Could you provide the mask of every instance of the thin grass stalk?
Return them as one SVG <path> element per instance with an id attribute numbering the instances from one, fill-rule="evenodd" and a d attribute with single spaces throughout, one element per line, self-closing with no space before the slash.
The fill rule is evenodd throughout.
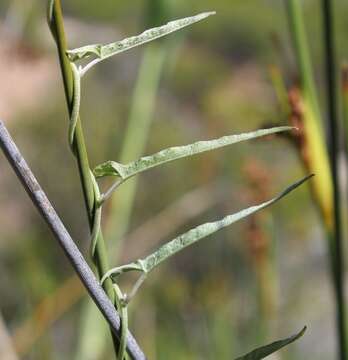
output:
<path id="1" fill-rule="evenodd" d="M 342 118 L 343 140 L 342 149 L 344 152 L 345 176 L 346 174 L 345 181 L 341 185 L 342 192 L 343 198 L 347 200 L 348 190 L 348 134 L 348 68 L 347 63 L 343 63 L 341 70 L 341 75 L 340 79 L 341 83 L 341 97 L 340 97 L 342 109 Z M 341 212 L 341 219 L 348 219 L 348 201 L 342 201 L 341 204 L 342 205 Z M 343 245 L 344 249 L 344 242 L 348 235 L 348 222 L 342 221 Z M 347 322 L 346 324 L 346 332 L 347 330 Z M 345 258 L 343 262 L 346 262 Z"/>
<path id="2" fill-rule="evenodd" d="M 332 233 L 333 229 L 333 193 L 330 166 L 322 124 L 322 118 L 318 104 L 318 96 L 314 84 L 314 79 L 313 72 L 305 30 L 301 4 L 300 0 L 286 0 L 288 12 L 287 13 L 299 71 L 301 86 L 300 91 L 294 104 L 290 104 L 291 110 L 293 110 L 293 105 L 299 110 L 300 125 L 303 131 L 300 135 L 304 137 L 304 141 L 302 143 L 301 156 L 305 166 L 310 172 L 316 174 L 311 187 L 312 193 L 322 217 L 329 241 L 329 250 L 332 256 L 333 254 Z"/>
<path id="3" fill-rule="evenodd" d="M 93 186 L 90 175 L 90 170 L 89 161 L 82 128 L 80 116 L 77 121 L 73 146 L 76 157 L 82 186 L 89 223 L 91 232 L 93 225 L 93 216 L 95 204 L 95 200 Z M 54 0 L 53 7 L 52 18 L 54 30 L 56 37 L 61 70 L 63 78 L 66 99 L 69 112 L 71 111 L 72 100 L 73 96 L 73 81 L 71 69 L 66 53 L 67 47 L 61 4 L 60 0 Z M 106 249 L 102 233 L 100 230 L 95 253 L 95 258 L 97 270 L 100 278 L 109 268 L 107 256 Z M 103 286 L 110 300 L 114 303 L 115 297 L 111 279 Z M 116 351 L 118 342 L 114 335 L 112 335 Z"/>
<path id="4" fill-rule="evenodd" d="M 348 65 L 347 63 L 343 65 L 341 77 L 342 77 L 342 101 L 343 115 L 344 137 L 344 143 L 346 155 L 346 160 L 348 160 Z"/>
<path id="5" fill-rule="evenodd" d="M 334 233 L 335 239 L 334 244 L 335 248 L 336 286 L 337 296 L 336 300 L 338 310 L 337 315 L 337 319 L 339 335 L 339 358 L 342 360 L 347 359 L 347 353 L 345 315 L 344 284 L 344 274 L 343 239 L 341 217 L 341 192 L 339 180 L 339 154 L 340 150 L 339 131 L 338 106 L 338 96 L 337 79 L 334 19 L 332 1 L 328 0 L 322 0 L 322 6 L 324 34 L 326 75 L 329 123 L 330 155 L 333 186 L 334 206 Z"/>
<path id="6" fill-rule="evenodd" d="M 302 87 L 305 94 L 310 100 L 315 109 L 316 115 L 320 119 L 320 111 L 317 98 L 317 94 L 315 84 L 313 77 L 313 70 L 309 51 L 309 47 L 306 38 L 306 33 L 303 18 L 300 0 L 285 0 L 287 6 L 290 31 L 292 35 L 292 39 L 294 44 L 294 48 L 301 78 Z"/>
<path id="7" fill-rule="evenodd" d="M 312 188 L 312 192 L 322 216 L 327 236 L 328 242 L 331 266 L 333 287 L 335 295 L 336 307 L 336 320 L 339 342 L 339 354 L 345 353 L 342 342 L 345 331 L 343 324 L 344 320 L 344 308 L 342 288 L 341 269 L 341 262 L 340 258 L 337 265 L 337 243 L 335 237 L 337 222 L 336 217 L 339 213 L 337 206 L 337 189 L 331 165 L 333 157 L 329 158 L 322 126 L 322 118 L 318 104 L 318 97 L 315 85 L 312 66 L 310 57 L 309 48 L 306 37 L 301 1 L 299 0 L 288 0 L 286 1 L 291 32 L 301 79 L 300 110 L 303 120 L 303 134 L 301 154 L 304 165 L 317 175 Z M 326 58 L 330 56 L 333 50 L 331 39 L 332 33 L 329 33 L 330 39 L 325 38 L 326 45 L 327 49 L 326 54 Z M 329 87 L 331 87 L 332 77 L 331 69 L 333 58 L 328 58 L 328 79 Z M 332 90 L 330 90 L 331 94 L 329 99 L 331 111 L 336 104 L 336 96 L 332 96 Z M 331 14 L 325 11 L 325 15 L 330 17 L 329 22 L 331 31 Z"/>

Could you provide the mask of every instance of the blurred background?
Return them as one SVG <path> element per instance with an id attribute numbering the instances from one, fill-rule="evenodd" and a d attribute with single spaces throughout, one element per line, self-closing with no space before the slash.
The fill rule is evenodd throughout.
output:
<path id="1" fill-rule="evenodd" d="M 288 83 L 296 82 L 297 75 L 283 2 L 276 0 L 177 0 L 91 1 L 62 1 L 69 47 L 73 48 L 92 43 L 107 43 L 133 35 L 170 20 L 216 9 L 217 15 L 165 38 L 119 55 L 98 66 L 84 78 L 81 115 L 92 166 L 109 159 L 129 161 L 169 146 L 184 144 L 289 122 L 280 108 L 274 81 L 280 66 Z M 306 184 L 271 208 L 219 232 L 184 251 L 156 270 L 145 283 L 130 306 L 130 327 L 150 359 L 232 359 L 257 346 L 290 335 L 306 324 L 309 329 L 302 339 L 276 355 L 271 359 L 332 359 L 335 352 L 335 330 L 333 301 L 323 228 Z M 104 210 L 103 225 L 111 262 L 113 266 L 149 253 L 159 245 L 200 223 L 213 220 L 269 198 L 305 174 L 297 152 L 288 136 L 277 136 L 244 143 L 176 162 L 145 173 L 120 189 Z M 108 330 L 99 318 L 67 261 L 1 154 L 0 159 L 0 347 L 6 348 L 7 359 L 113 359 L 113 351 Z M 88 228 L 75 160 L 69 150 L 67 131 L 68 120 L 62 82 L 54 43 L 46 23 L 46 2 L 41 0 L 1 0 L 0 8 L 0 117 L 5 122 L 33 171 L 80 248 L 87 257 L 89 243 Z M 321 20 L 316 1 L 307 0 L 305 4 L 306 23 L 320 90 L 322 86 L 322 48 L 319 35 Z M 338 42 L 340 55 L 348 58 L 347 33 L 348 2 L 337 1 Z M 127 290 L 134 279 L 126 276 L 121 285 Z"/>

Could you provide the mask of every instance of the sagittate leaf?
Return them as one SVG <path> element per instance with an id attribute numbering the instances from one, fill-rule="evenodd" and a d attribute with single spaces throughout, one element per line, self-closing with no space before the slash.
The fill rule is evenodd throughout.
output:
<path id="1" fill-rule="evenodd" d="M 117 54 L 128 50 L 174 32 L 206 18 L 211 15 L 215 15 L 215 12 L 205 12 L 195 16 L 183 18 L 169 22 L 165 25 L 147 30 L 139 35 L 127 38 L 126 39 L 105 45 L 101 44 L 94 44 L 66 51 L 70 61 L 76 61 L 94 56 L 101 60 L 103 60 Z"/>
<path id="2" fill-rule="evenodd" d="M 160 248 L 150 255 L 143 259 L 140 259 L 133 263 L 115 268 L 108 271 L 103 277 L 102 281 L 111 276 L 120 274 L 127 271 L 141 271 L 147 274 L 165 260 L 187 247 L 227 226 L 232 224 L 273 204 L 288 194 L 314 175 L 309 175 L 293 184 L 286 189 L 273 199 L 255 206 L 250 207 L 232 215 L 229 215 L 220 220 L 203 224 L 196 227 L 181 235 L 160 247 Z"/>
<path id="3" fill-rule="evenodd" d="M 301 331 L 290 337 L 282 340 L 279 340 L 265 346 L 260 347 L 243 356 L 237 358 L 234 360 L 258 360 L 263 359 L 291 343 L 302 337 L 306 330 L 306 325 Z"/>
<path id="4" fill-rule="evenodd" d="M 200 141 L 189 145 L 172 147 L 161 151 L 152 155 L 143 157 L 127 164 L 123 164 L 113 161 L 108 161 L 95 167 L 94 172 L 95 176 L 98 178 L 106 176 L 115 176 L 120 177 L 123 181 L 137 174 L 157 166 L 182 158 L 194 155 L 211 150 L 217 149 L 225 146 L 260 137 L 293 129 L 293 127 L 283 126 L 267 129 L 263 129 L 252 132 L 235 135 L 225 136 L 217 139 L 206 141 Z"/>

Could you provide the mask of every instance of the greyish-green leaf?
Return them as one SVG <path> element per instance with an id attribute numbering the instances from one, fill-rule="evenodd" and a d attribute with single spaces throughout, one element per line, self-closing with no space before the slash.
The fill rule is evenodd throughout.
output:
<path id="1" fill-rule="evenodd" d="M 263 359 L 291 343 L 302 337 L 306 330 L 306 325 L 301 331 L 294 335 L 288 338 L 281 340 L 279 340 L 265 346 L 260 347 L 243 356 L 239 357 L 234 360 L 258 360 Z"/>
<path id="2" fill-rule="evenodd" d="M 291 185 L 277 196 L 268 201 L 255 206 L 250 207 L 232 215 L 229 215 L 220 220 L 200 225 L 193 229 L 192 229 L 160 247 L 160 248 L 150 255 L 143 259 L 140 259 L 130 264 L 125 265 L 109 270 L 103 277 L 103 281 L 107 278 L 113 275 L 118 275 L 126 271 L 141 271 L 145 273 L 148 273 L 164 261 L 185 248 L 210 235 L 225 227 L 230 225 L 273 204 L 288 194 L 314 175 L 309 175 Z"/>
<path id="3" fill-rule="evenodd" d="M 157 166 L 182 158 L 194 155 L 244 141 L 268 135 L 293 129 L 293 127 L 283 126 L 267 129 L 263 129 L 251 132 L 235 135 L 225 136 L 217 139 L 206 141 L 200 141 L 189 145 L 172 147 L 161 151 L 152 155 L 143 157 L 127 164 L 123 164 L 113 161 L 108 161 L 99 165 L 94 169 L 94 173 L 97 178 L 108 176 L 119 176 L 123 181 L 137 174 Z"/>
<path id="4" fill-rule="evenodd" d="M 295 189 L 313 175 L 310 175 L 293 184 L 273 199 L 258 205 L 247 208 L 237 213 L 227 216 L 220 220 L 200 225 L 179 236 L 161 247 L 155 252 L 139 262 L 145 272 L 149 272 L 169 257 L 200 240 L 214 233 L 223 228 L 228 226 L 261 210 L 273 204 Z"/>
<path id="5" fill-rule="evenodd" d="M 206 18 L 211 15 L 215 15 L 215 12 L 206 12 L 197 15 L 176 20 L 169 22 L 165 25 L 147 30 L 139 35 L 130 37 L 123 40 L 108 44 L 105 45 L 101 44 L 88 45 L 75 49 L 66 51 L 70 61 L 76 61 L 87 58 L 91 56 L 96 56 L 99 60 L 103 60 L 117 54 L 128 50 L 174 32 Z"/>

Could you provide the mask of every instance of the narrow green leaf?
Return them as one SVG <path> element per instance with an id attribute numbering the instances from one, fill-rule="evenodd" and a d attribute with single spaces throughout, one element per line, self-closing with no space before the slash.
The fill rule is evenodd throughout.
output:
<path id="1" fill-rule="evenodd" d="M 128 50 L 174 32 L 206 18 L 211 15 L 215 15 L 215 12 L 206 12 L 194 16 L 180 19 L 169 22 L 165 25 L 147 30 L 139 35 L 127 38 L 126 39 L 105 45 L 101 44 L 88 45 L 75 49 L 66 51 L 70 61 L 76 61 L 94 56 L 101 60 L 103 60 L 117 54 Z"/>
<path id="2" fill-rule="evenodd" d="M 95 176 L 98 178 L 106 176 L 119 176 L 123 181 L 137 174 L 157 166 L 182 158 L 194 155 L 244 141 L 276 133 L 293 129 L 293 127 L 285 126 L 268 129 L 264 129 L 242 134 L 221 137 L 221 138 L 208 141 L 200 141 L 189 145 L 173 147 L 166 149 L 152 155 L 143 157 L 137 160 L 124 165 L 114 161 L 108 161 L 95 167 L 94 172 Z"/>
<path id="3" fill-rule="evenodd" d="M 203 224 L 196 227 L 181 235 L 160 247 L 160 248 L 150 255 L 143 259 L 140 259 L 130 264 L 124 265 L 110 270 L 102 277 L 102 282 L 107 278 L 114 275 L 115 276 L 127 271 L 141 271 L 145 273 L 148 273 L 164 261 L 185 248 L 225 227 L 230 225 L 273 204 L 291 192 L 314 175 L 309 175 L 291 185 L 277 196 L 268 201 L 255 206 L 250 207 L 232 215 L 229 215 L 222 219 L 217 221 Z"/>
<path id="4" fill-rule="evenodd" d="M 234 360 L 258 360 L 263 359 L 300 338 L 301 337 L 302 337 L 306 330 L 306 325 L 301 331 L 294 335 L 288 338 L 274 342 L 265 346 L 260 347 L 243 356 L 237 358 Z"/>
<path id="5" fill-rule="evenodd" d="M 217 221 L 203 224 L 183 234 L 164 245 L 152 254 L 144 259 L 139 261 L 145 272 L 149 272 L 169 257 L 170 257 L 201 239 L 206 237 L 216 232 L 221 229 L 230 225 L 254 213 L 271 205 L 279 200 L 299 186 L 309 178 L 313 176 L 310 175 L 293 184 L 274 198 L 268 201 L 258 205 L 250 207 L 232 215 L 229 215 L 222 219 Z"/>

